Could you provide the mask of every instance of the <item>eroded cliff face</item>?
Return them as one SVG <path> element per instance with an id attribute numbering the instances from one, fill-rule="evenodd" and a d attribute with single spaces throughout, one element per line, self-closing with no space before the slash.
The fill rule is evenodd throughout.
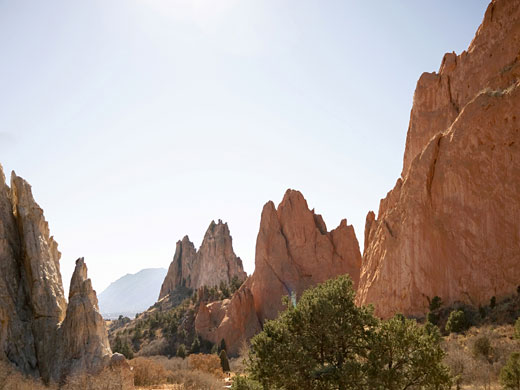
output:
<path id="1" fill-rule="evenodd" d="M 35 346 L 31 322 L 33 317 L 31 309 L 25 302 L 28 298 L 28 286 L 25 268 L 22 266 L 21 245 L 16 221 L 13 212 L 10 190 L 5 183 L 5 176 L 0 165 L 0 347 L 0 355 L 8 359 L 24 372 L 34 375 L 39 374 L 37 364 Z"/>
<path id="2" fill-rule="evenodd" d="M 299 297 L 307 288 L 342 274 L 349 274 L 356 287 L 358 283 L 361 260 L 358 243 L 352 226 L 347 226 L 346 219 L 335 229 L 328 233 L 322 217 L 309 209 L 303 196 L 299 191 L 288 190 L 277 210 L 272 202 L 268 202 L 263 208 L 256 248 L 255 263 L 255 270 L 250 282 L 250 288 L 254 298 L 256 311 L 261 323 L 268 319 L 274 319 L 283 308 L 281 301 L 282 296 L 286 295 Z"/>
<path id="3" fill-rule="evenodd" d="M 207 230 L 198 252 L 187 236 L 177 242 L 174 257 L 160 291 L 159 300 L 163 298 L 180 287 L 186 287 L 194 290 L 204 286 L 218 286 L 222 281 L 229 284 L 235 276 L 242 281 L 247 277 L 240 258 L 235 255 L 232 245 L 232 238 L 227 224 L 219 220 L 216 224 L 213 220 Z"/>
<path id="4" fill-rule="evenodd" d="M 423 74 L 416 88 L 407 139 L 402 178 L 381 202 L 377 218 L 370 212 L 367 217 L 364 254 L 358 293 L 358 304 L 374 303 L 377 314 L 386 317 L 398 312 L 410 315 L 423 315 L 427 311 L 428 299 L 438 295 L 447 303 L 461 301 L 476 305 L 488 303 L 491 296 L 499 297 L 512 293 L 520 283 L 520 121 L 520 56 L 520 3 L 516 1 L 496 0 L 489 5 L 484 20 L 467 52 L 445 55 L 438 74 Z"/>
<path id="5" fill-rule="evenodd" d="M 268 202 L 263 209 L 256 247 L 255 270 L 253 274 L 229 300 L 201 306 L 197 315 L 195 324 L 196 330 L 201 336 L 215 343 L 225 339 L 229 354 L 236 354 L 242 341 L 248 339 L 258 332 L 266 320 L 275 318 L 283 308 L 281 300 L 284 295 L 299 297 L 306 289 L 341 274 L 349 274 L 357 287 L 361 262 L 359 245 L 352 227 L 347 225 L 345 220 L 335 229 L 328 233 L 322 217 L 309 209 L 303 196 L 299 191 L 288 190 L 277 210 L 272 202 Z"/>
<path id="6" fill-rule="evenodd" d="M 419 80 L 415 91 L 405 149 L 402 177 L 406 177 L 413 159 L 422 152 L 431 138 L 440 132 L 445 132 L 459 115 L 463 108 L 485 88 L 496 90 L 504 90 L 517 80 L 517 68 L 520 57 L 518 40 L 520 33 L 518 1 L 502 0 L 493 0 L 488 7 L 484 19 L 468 49 L 458 56 L 454 53 L 445 54 L 438 73 L 424 73 Z"/>
<path id="7" fill-rule="evenodd" d="M 0 358 L 8 361 L 23 373 L 42 378 L 46 382 L 61 382 L 69 375 L 97 374 L 110 365 L 111 352 L 108 343 L 106 328 L 97 306 L 97 299 L 91 285 L 83 259 L 78 259 L 72 280 L 68 307 L 64 295 L 59 264 L 60 254 L 43 215 L 43 211 L 34 200 L 30 185 L 13 172 L 11 178 L 11 189 L 5 183 L 5 177 L 0 165 Z M 120 385 L 108 388 L 129 389 Z M 118 375 L 123 372 L 119 368 L 125 365 L 117 365 Z"/>
<path id="8" fill-rule="evenodd" d="M 57 244 L 50 235 L 48 224 L 43 217 L 43 211 L 34 200 L 31 188 L 28 183 L 13 172 L 11 179 L 11 192 L 10 196 L 19 236 L 21 260 L 20 264 L 24 271 L 24 286 L 26 290 L 31 313 L 30 321 L 31 325 L 37 362 L 40 374 L 45 381 L 49 380 L 55 370 L 52 366 L 55 362 L 55 353 L 57 342 L 58 327 L 65 317 L 66 305 L 59 266 L 60 253 L 57 248 Z M 18 303 L 24 305 L 23 301 Z"/>

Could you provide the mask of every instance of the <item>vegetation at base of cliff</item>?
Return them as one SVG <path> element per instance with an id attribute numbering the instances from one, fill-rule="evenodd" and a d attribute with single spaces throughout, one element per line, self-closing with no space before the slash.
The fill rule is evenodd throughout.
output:
<path id="1" fill-rule="evenodd" d="M 251 380 L 257 381 L 265 388 L 288 389 L 403 389 L 449 389 L 451 384 L 449 370 L 443 363 L 444 353 L 441 347 L 441 336 L 435 327 L 420 326 L 417 322 L 398 315 L 389 320 L 381 321 L 375 318 L 371 307 L 359 307 L 355 305 L 352 283 L 348 276 L 341 276 L 304 292 L 299 302 L 293 307 L 286 298 L 287 309 L 275 320 L 266 322 L 263 331 L 252 339 L 248 368 Z"/>
<path id="2" fill-rule="evenodd" d="M 462 310 L 455 310 L 450 313 L 448 320 L 446 324 L 445 329 L 447 333 L 453 333 L 451 332 L 457 333 L 465 331 L 469 327 L 469 323 L 466 317 L 466 313 Z"/>
<path id="3" fill-rule="evenodd" d="M 222 283 L 218 286 L 203 287 L 196 291 L 185 288 L 179 288 L 152 306 L 145 312 L 138 315 L 135 319 L 131 320 L 127 317 L 121 317 L 110 324 L 109 329 L 109 337 L 112 350 L 123 354 L 129 359 L 133 358 L 134 354 L 140 356 L 148 356 L 159 355 L 184 357 L 194 353 L 210 353 L 216 351 L 220 352 L 221 348 L 214 348 L 212 343 L 199 337 L 195 332 L 194 327 L 195 316 L 201 302 L 206 303 L 221 299 L 229 298 L 243 283 L 235 276 L 230 284 Z"/>
<path id="4" fill-rule="evenodd" d="M 464 332 L 472 326 L 479 327 L 497 325 L 513 325 L 520 315 L 520 294 L 518 292 L 498 301 L 492 297 L 490 298 L 489 305 L 480 306 L 477 308 L 463 303 L 457 302 L 448 306 L 444 306 L 441 298 L 436 296 L 430 300 L 429 311 L 426 316 L 426 321 L 438 326 L 442 334 L 446 336 L 453 332 Z M 519 326 L 519 336 L 520 334 L 520 323 Z"/>

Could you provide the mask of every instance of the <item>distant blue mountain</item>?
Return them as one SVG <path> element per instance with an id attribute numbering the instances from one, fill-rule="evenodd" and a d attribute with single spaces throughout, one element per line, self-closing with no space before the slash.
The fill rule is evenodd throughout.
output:
<path id="1" fill-rule="evenodd" d="M 156 302 L 163 282 L 167 272 L 165 268 L 151 268 L 149 269 L 144 269 L 135 274 L 127 274 L 109 285 L 105 290 L 98 295 L 99 306 L 101 314 L 107 319 L 113 319 L 121 315 L 133 318 L 135 314 L 144 311 Z"/>

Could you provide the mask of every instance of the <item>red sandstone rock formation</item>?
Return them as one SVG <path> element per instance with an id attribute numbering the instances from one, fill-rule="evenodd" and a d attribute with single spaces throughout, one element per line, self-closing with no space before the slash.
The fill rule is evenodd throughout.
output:
<path id="1" fill-rule="evenodd" d="M 213 220 L 207 230 L 198 252 L 187 236 L 177 243 L 174 257 L 160 291 L 159 300 L 165 297 L 179 287 L 187 287 L 194 290 L 204 286 L 218 286 L 221 282 L 230 283 L 235 276 L 244 281 L 247 276 L 243 268 L 241 259 L 235 255 L 232 245 L 232 238 L 227 224 L 219 220 L 217 225 Z"/>
<path id="2" fill-rule="evenodd" d="M 235 293 L 231 299 L 226 299 L 222 301 L 213 302 L 209 304 L 201 303 L 196 317 L 195 324 L 196 331 L 206 339 L 210 340 L 214 343 L 218 343 L 225 338 L 228 353 L 237 354 L 241 345 L 244 341 L 248 340 L 261 331 L 261 325 L 255 310 L 254 298 L 247 284 L 241 288 Z"/>
<path id="3" fill-rule="evenodd" d="M 209 304 L 200 308 L 195 323 L 197 332 L 203 337 L 215 343 L 225 339 L 229 354 L 237 354 L 241 339 L 248 339 L 260 330 L 264 321 L 275 318 L 283 308 L 281 298 L 286 295 L 298 297 L 308 288 L 338 275 L 348 273 L 357 286 L 361 261 L 358 242 L 352 226 L 347 226 L 345 219 L 335 230 L 328 232 L 322 217 L 309 209 L 305 200 L 300 192 L 288 189 L 277 210 L 272 202 L 268 202 L 263 209 L 256 247 L 255 272 L 233 296 L 231 300 Z"/>
<path id="4" fill-rule="evenodd" d="M 498 297 L 512 293 L 520 283 L 520 90 L 520 1 L 496 0 L 489 5 L 483 22 L 469 48 L 460 55 L 445 54 L 438 74 L 425 73 L 421 77 L 416 88 L 407 139 L 402 176 L 380 205 L 377 220 L 372 212 L 367 215 L 364 256 L 358 293 L 358 304 L 375 303 L 377 314 L 386 317 L 396 312 L 419 316 L 426 312 L 429 298 L 438 295 L 447 303 L 462 301 L 475 305 L 488 303 L 491 296 Z"/>

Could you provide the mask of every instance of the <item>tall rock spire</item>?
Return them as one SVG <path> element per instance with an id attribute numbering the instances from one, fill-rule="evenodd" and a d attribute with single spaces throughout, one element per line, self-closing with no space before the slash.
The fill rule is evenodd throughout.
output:
<path id="1" fill-rule="evenodd" d="M 197 332 L 204 338 L 216 343 L 225 339 L 230 354 L 236 354 L 242 341 L 251 337 L 259 331 L 266 320 L 274 319 L 283 308 L 282 297 L 289 295 L 297 298 L 308 288 L 342 274 L 349 274 L 356 286 L 359 279 L 359 271 L 361 264 L 361 256 L 354 229 L 343 220 L 337 228 L 329 232 L 321 216 L 308 208 L 307 202 L 299 191 L 288 190 L 278 208 L 270 201 L 263 208 L 256 246 L 255 271 L 234 295 L 232 299 L 200 306 L 195 325 Z"/>
<path id="2" fill-rule="evenodd" d="M 91 280 L 87 278 L 87 268 L 83 258 L 76 260 L 76 266 L 71 280 L 68 305 L 65 319 L 61 327 L 62 364 L 61 369 L 61 377 L 79 373 L 100 371 L 109 361 L 112 354 L 104 321 L 99 311 L 96 294 L 92 287 Z"/>
<path id="3" fill-rule="evenodd" d="M 242 281 L 248 276 L 244 272 L 241 259 L 234 254 L 232 243 L 232 238 L 227 224 L 219 220 L 218 223 L 211 222 L 206 232 L 202 244 L 197 252 L 194 246 L 187 236 L 177 242 L 174 257 L 160 291 L 159 299 L 161 299 L 179 287 L 186 287 L 194 290 L 204 286 L 217 286 L 221 282 L 230 283 L 235 276 Z"/>
<path id="4" fill-rule="evenodd" d="M 11 178 L 11 189 L 7 185 L 0 165 L 0 359 L 9 361 L 21 372 L 43 379 L 45 383 L 69 381 L 71 375 L 82 384 L 72 388 L 99 388 L 92 384 L 103 382 L 104 378 L 111 378 L 103 387 L 108 390 L 133 388 L 130 369 L 120 356 L 112 356 L 103 319 L 99 313 L 96 295 L 87 276 L 87 270 L 83 259 L 79 259 L 72 279 L 68 306 L 64 296 L 59 264 L 60 256 L 57 245 L 50 232 L 42 210 L 35 201 L 29 184 L 13 172 Z M 84 374 L 93 373 L 100 374 L 102 370 L 102 377 L 91 377 Z"/>

